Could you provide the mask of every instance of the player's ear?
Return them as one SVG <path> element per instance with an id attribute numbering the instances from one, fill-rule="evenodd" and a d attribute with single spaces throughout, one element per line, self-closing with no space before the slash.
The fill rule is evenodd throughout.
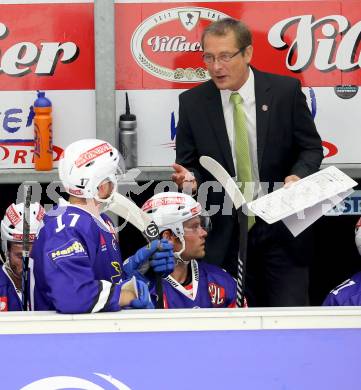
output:
<path id="1" fill-rule="evenodd" d="M 161 233 L 161 238 L 165 238 L 166 239 L 174 244 L 176 242 L 177 238 L 173 233 L 171 230 L 165 230 L 165 231 Z"/>
<path id="2" fill-rule="evenodd" d="M 103 182 L 99 184 L 97 188 L 98 192 L 98 197 L 101 198 L 104 196 L 105 192 L 105 183 Z"/>
<path id="3" fill-rule="evenodd" d="M 161 238 L 164 238 L 168 240 L 169 242 L 171 239 L 171 237 L 172 235 L 170 230 L 166 230 L 161 233 Z"/>
<path id="4" fill-rule="evenodd" d="M 109 180 L 103 180 L 105 181 L 101 182 L 97 188 L 98 190 L 98 197 L 101 199 L 106 199 L 109 195 Z"/>

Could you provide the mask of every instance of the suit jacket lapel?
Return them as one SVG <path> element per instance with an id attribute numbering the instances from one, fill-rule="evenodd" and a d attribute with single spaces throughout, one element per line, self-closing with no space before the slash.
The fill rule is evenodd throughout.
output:
<path id="1" fill-rule="evenodd" d="M 212 81 L 210 83 L 210 87 L 206 96 L 206 107 L 210 120 L 212 131 L 213 131 L 218 142 L 219 148 L 223 156 L 226 163 L 225 169 L 228 171 L 231 176 L 235 177 L 235 171 L 231 149 L 227 131 L 225 123 L 222 105 L 221 97 L 219 91 Z"/>
<path id="2" fill-rule="evenodd" d="M 252 68 L 254 73 L 255 85 L 256 113 L 257 139 L 257 151 L 258 163 L 259 171 L 261 171 L 262 161 L 263 154 L 266 142 L 269 125 L 270 110 L 271 110 L 272 95 L 271 86 L 269 82 L 262 72 L 257 71 L 256 69 Z"/>

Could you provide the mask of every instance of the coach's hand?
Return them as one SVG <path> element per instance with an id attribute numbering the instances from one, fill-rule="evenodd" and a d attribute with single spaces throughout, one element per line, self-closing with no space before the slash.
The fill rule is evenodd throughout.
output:
<path id="1" fill-rule="evenodd" d="M 300 179 L 301 178 L 296 175 L 291 175 L 287 176 L 284 180 L 284 188 L 288 188 L 294 183 L 300 180 Z"/>
<path id="2" fill-rule="evenodd" d="M 179 188 L 183 190 L 183 192 L 188 194 L 191 195 L 196 193 L 197 191 L 197 183 L 195 178 L 192 172 L 191 172 L 180 164 L 174 163 L 172 166 L 175 172 L 173 173 L 171 177 L 173 181 L 177 184 Z"/>

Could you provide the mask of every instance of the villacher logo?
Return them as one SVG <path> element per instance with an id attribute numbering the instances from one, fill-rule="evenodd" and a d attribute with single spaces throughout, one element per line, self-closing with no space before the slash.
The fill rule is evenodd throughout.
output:
<path id="1" fill-rule="evenodd" d="M 191 83 L 200 82 L 209 79 L 209 75 L 207 70 L 203 65 L 200 53 L 202 49 L 200 40 L 201 32 L 205 26 L 205 21 L 210 23 L 229 16 L 221 12 L 211 9 L 199 7 L 180 7 L 165 10 L 150 16 L 139 25 L 133 34 L 131 40 L 131 51 L 134 58 L 141 68 L 158 78 L 172 82 Z"/>

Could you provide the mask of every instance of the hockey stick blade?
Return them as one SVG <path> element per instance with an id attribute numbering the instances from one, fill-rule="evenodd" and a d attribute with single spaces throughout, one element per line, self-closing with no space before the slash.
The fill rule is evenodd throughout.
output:
<path id="1" fill-rule="evenodd" d="M 159 230 L 157 226 L 147 213 L 146 213 L 130 200 L 124 196 L 116 192 L 114 192 L 113 199 L 108 208 L 108 210 L 113 212 L 129 222 L 142 232 L 149 242 L 159 238 Z M 156 273 L 156 281 L 157 303 L 156 308 L 164 308 L 163 294 L 162 279 L 160 275 Z"/>
<path id="2" fill-rule="evenodd" d="M 113 199 L 108 208 L 109 211 L 111 211 L 121 217 L 125 220 L 129 222 L 144 234 L 149 241 L 151 241 L 158 238 L 159 232 L 157 225 L 153 222 L 149 215 L 142 210 L 133 202 L 126 197 L 116 192 L 113 196 Z"/>
<path id="3" fill-rule="evenodd" d="M 214 159 L 208 156 L 201 156 L 199 160 L 201 165 L 210 173 L 214 176 L 216 180 L 220 183 L 232 201 L 236 209 L 236 210 L 240 209 L 242 205 L 246 203 L 245 199 L 239 188 L 235 182 L 225 169 Z"/>

